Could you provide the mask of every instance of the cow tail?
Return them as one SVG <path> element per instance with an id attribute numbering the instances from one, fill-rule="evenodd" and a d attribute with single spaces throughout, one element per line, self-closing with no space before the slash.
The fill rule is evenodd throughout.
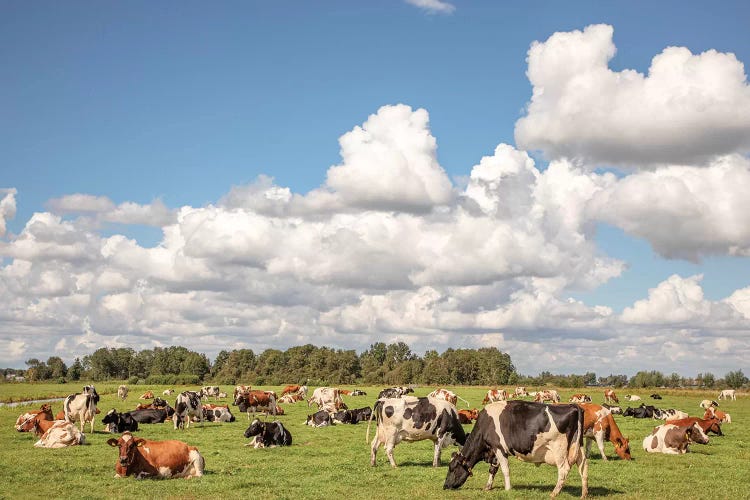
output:
<path id="1" fill-rule="evenodd" d="M 70 403 L 73 397 L 74 396 L 68 396 L 65 400 L 63 405 L 64 415 L 65 420 L 69 422 L 73 422 L 72 421 L 70 417 Z"/>
<path id="2" fill-rule="evenodd" d="M 378 399 L 374 405 L 373 411 L 370 415 L 368 422 L 367 430 L 366 435 L 366 443 L 370 442 L 369 438 L 370 426 L 374 418 L 378 421 L 380 420 L 380 411 L 382 408 L 382 401 Z"/>
<path id="3" fill-rule="evenodd" d="M 578 406 L 578 418 L 576 431 L 573 437 L 574 445 L 572 442 L 568 453 L 568 462 L 571 467 L 576 463 L 577 463 L 579 454 L 583 447 L 583 429 L 584 417 L 582 409 Z"/>

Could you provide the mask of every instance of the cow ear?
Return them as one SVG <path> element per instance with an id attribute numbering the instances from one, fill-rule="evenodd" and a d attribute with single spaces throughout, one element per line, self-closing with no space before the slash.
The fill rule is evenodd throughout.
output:
<path id="1" fill-rule="evenodd" d="M 140 447 L 146 444 L 146 440 L 142 438 L 138 438 L 135 440 L 137 448 L 138 447 Z"/>
<path id="2" fill-rule="evenodd" d="M 107 440 L 107 444 L 113 447 L 118 447 L 118 440 L 113 438 L 109 438 L 111 439 Z"/>

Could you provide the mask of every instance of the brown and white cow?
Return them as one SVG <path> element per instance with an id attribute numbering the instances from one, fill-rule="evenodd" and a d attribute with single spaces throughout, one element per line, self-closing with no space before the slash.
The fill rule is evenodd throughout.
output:
<path id="1" fill-rule="evenodd" d="M 149 399 L 153 399 L 154 397 L 154 395 L 153 391 L 149 390 L 147 391 L 139 397 L 139 399 L 144 400 Z"/>
<path id="2" fill-rule="evenodd" d="M 53 421 L 52 425 L 44 432 L 42 436 L 34 445 L 35 447 L 50 448 L 60 448 L 84 444 L 85 440 L 84 434 L 71 422 L 63 420 Z"/>
<path id="3" fill-rule="evenodd" d="M 234 390 L 233 395 L 233 401 L 237 401 L 238 396 L 251 391 L 251 386 L 249 385 L 237 385 Z"/>
<path id="4" fill-rule="evenodd" d="M 592 441 L 596 442 L 603 460 L 608 460 L 604 450 L 604 440 L 608 440 L 614 445 L 616 453 L 624 460 L 631 460 L 631 455 L 629 445 L 629 440 L 622 435 L 609 409 L 593 403 L 582 403 L 578 405 L 584 410 L 584 436 L 586 440 L 585 452 L 587 457 L 590 456 L 590 450 Z"/>
<path id="5" fill-rule="evenodd" d="M 175 392 L 174 389 L 165 389 L 162 394 L 165 395 L 171 395 Z"/>
<path id="6" fill-rule="evenodd" d="M 371 444 L 371 465 L 375 467 L 378 448 L 383 445 L 391 467 L 397 467 L 393 455 L 394 447 L 401 441 L 414 442 L 428 439 L 434 442 L 433 467 L 439 466 L 441 449 L 455 443 L 463 445 L 466 440 L 466 434 L 460 423 L 457 411 L 454 405 L 447 401 L 428 397 L 419 397 L 405 396 L 401 398 L 392 398 L 380 399 L 376 402 L 373 414 L 377 423 L 376 435 Z M 368 423 L 366 438 L 369 440 L 369 431 L 372 418 Z"/>
<path id="7" fill-rule="evenodd" d="M 478 462 L 485 460 L 490 464 L 489 477 L 484 490 L 491 490 L 497 470 L 502 469 L 506 490 L 511 489 L 508 457 L 513 456 L 538 465 L 544 463 L 558 467 L 558 481 L 550 496 L 555 497 L 561 490 L 573 464 L 577 464 L 582 480 L 582 499 L 588 494 L 588 461 L 583 450 L 583 410 L 576 405 L 567 404 L 551 405 L 515 400 L 488 404 L 480 413 L 476 423 L 460 452 L 453 455 L 444 484 L 444 489 L 457 489 L 463 485 Z"/>
<path id="8" fill-rule="evenodd" d="M 317 404 L 319 410 L 326 411 L 330 413 L 343 409 L 347 409 L 347 407 L 344 403 L 338 388 L 324 387 L 319 387 L 314 390 L 312 395 L 307 401 L 309 408 L 312 402 L 313 403 Z"/>
<path id="9" fill-rule="evenodd" d="M 124 400 L 127 399 L 129 390 L 127 386 L 125 385 L 120 385 L 118 388 L 117 395 L 120 399 Z"/>
<path id="10" fill-rule="evenodd" d="M 615 393 L 612 389 L 605 389 L 604 394 L 604 402 L 608 404 L 619 403 L 619 399 Z"/>
<path id="11" fill-rule="evenodd" d="M 696 421 L 691 424 L 681 425 L 677 425 L 670 423 L 663 424 L 654 428 L 651 434 L 645 437 L 643 441 L 643 449 L 650 453 L 679 454 L 687 453 L 689 444 L 693 443 L 706 444 L 709 442 L 709 438 L 701 428 Z"/>
<path id="12" fill-rule="evenodd" d="M 555 390 L 550 389 L 546 390 L 538 391 L 535 396 L 534 399 L 535 402 L 542 402 L 549 401 L 553 403 L 560 403 L 561 399 L 558 392 Z"/>
<path id="13" fill-rule="evenodd" d="M 591 397 L 585 394 L 581 393 L 573 395 L 570 399 L 569 402 L 574 403 L 589 403 L 592 401 Z"/>
<path id="14" fill-rule="evenodd" d="M 63 403 L 64 419 L 70 422 L 79 421 L 82 433 L 85 422 L 90 422 L 90 430 L 93 434 L 95 416 L 98 412 L 96 406 L 99 401 L 99 396 L 93 385 L 88 385 L 83 387 L 83 393 L 79 393 L 68 396 Z"/>
<path id="15" fill-rule="evenodd" d="M 238 406 L 239 411 L 246 412 L 249 421 L 252 413 L 253 417 L 257 412 L 266 411 L 270 412 L 276 416 L 276 399 L 272 391 L 252 390 L 238 395 L 233 404 Z"/>
<path id="16" fill-rule="evenodd" d="M 515 388 L 513 396 L 516 397 L 527 397 L 530 395 L 529 394 L 524 386 L 519 386 Z"/>
<path id="17" fill-rule="evenodd" d="M 282 396 L 281 396 L 278 401 L 280 403 L 295 403 L 304 400 L 304 399 L 305 398 L 298 394 L 286 394 Z"/>
<path id="18" fill-rule="evenodd" d="M 40 409 L 26 412 L 18 417 L 15 425 L 15 429 L 20 432 L 27 432 L 31 430 L 30 422 L 35 419 L 52 421 L 53 417 L 50 405 L 46 403 L 41 405 Z"/>
<path id="19" fill-rule="evenodd" d="M 717 418 L 723 423 L 731 423 L 731 418 L 730 414 L 712 407 L 708 407 L 703 415 L 703 419 Z"/>
<path id="20" fill-rule="evenodd" d="M 288 385 L 282 390 L 281 395 L 291 394 L 296 393 L 300 390 L 300 385 L 294 384 L 296 385 Z"/>
<path id="21" fill-rule="evenodd" d="M 688 417 L 688 418 L 669 420 L 666 421 L 666 423 L 680 426 L 691 425 L 695 423 L 699 425 L 703 432 L 707 433 L 712 432 L 720 436 L 723 435 L 721 428 L 721 421 L 717 418 L 713 417 L 706 419 L 700 419 L 696 417 Z"/>
<path id="22" fill-rule="evenodd" d="M 461 424 L 470 424 L 478 418 L 478 411 L 476 408 L 469 410 L 462 409 L 458 410 L 458 414 L 459 420 Z"/>
<path id="23" fill-rule="evenodd" d="M 212 397 L 216 400 L 218 399 L 220 392 L 220 386 L 203 386 L 198 393 L 201 398 L 207 398 Z"/>
<path id="24" fill-rule="evenodd" d="M 132 475 L 138 478 L 183 478 L 199 477 L 204 474 L 205 462 L 198 449 L 178 440 L 156 441 L 148 440 L 137 437 L 126 431 L 119 439 L 112 438 L 107 441 L 108 445 L 119 448 L 119 458 L 115 467 L 115 478 L 120 478 Z"/>
<path id="25" fill-rule="evenodd" d="M 494 402 L 507 400 L 508 396 L 507 392 L 503 389 L 491 389 L 487 391 L 487 392 L 482 402 L 483 405 Z"/>

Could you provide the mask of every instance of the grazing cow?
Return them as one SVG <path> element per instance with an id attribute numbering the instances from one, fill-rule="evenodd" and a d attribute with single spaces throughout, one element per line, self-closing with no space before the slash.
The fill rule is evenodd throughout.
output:
<path id="1" fill-rule="evenodd" d="M 697 423 L 706 434 L 711 432 L 722 437 L 723 434 L 721 428 L 721 421 L 717 418 L 713 417 L 706 419 L 700 419 L 696 417 L 689 417 L 681 419 L 667 420 L 666 423 L 681 426 Z"/>
<path id="2" fill-rule="evenodd" d="M 736 400 L 736 391 L 733 389 L 726 389 L 721 391 L 718 397 L 719 400 L 723 399 L 727 399 Z"/>
<path id="3" fill-rule="evenodd" d="M 352 391 L 351 396 L 366 396 L 367 394 L 366 392 L 361 390 L 355 389 L 356 390 Z"/>
<path id="4" fill-rule="evenodd" d="M 524 386 L 519 386 L 515 388 L 514 393 L 514 397 L 527 397 L 530 395 L 529 394 Z"/>
<path id="5" fill-rule="evenodd" d="M 167 396 L 171 395 L 175 392 L 174 389 L 165 389 L 162 394 Z"/>
<path id="6" fill-rule="evenodd" d="M 478 418 L 478 410 L 476 408 L 469 410 L 458 410 L 458 414 L 459 420 L 461 424 L 469 424 Z"/>
<path id="7" fill-rule="evenodd" d="M 214 397 L 215 400 L 217 400 L 219 396 L 220 390 L 219 386 L 203 386 L 199 392 L 199 397 L 204 398 Z"/>
<path id="8" fill-rule="evenodd" d="M 482 402 L 483 405 L 494 402 L 499 401 L 503 401 L 508 399 L 508 393 L 503 389 L 491 389 L 487 391 L 487 392 Z"/>
<path id="9" fill-rule="evenodd" d="M 278 446 L 292 446 L 292 435 L 279 421 L 265 422 L 255 419 L 244 433 L 244 438 L 255 438 L 244 446 L 254 446 L 254 448 L 266 448 Z"/>
<path id="10" fill-rule="evenodd" d="M 575 394 L 570 398 L 569 402 L 574 403 L 589 403 L 592 401 L 591 397 L 585 394 Z"/>
<path id="11" fill-rule="evenodd" d="M 85 440 L 85 435 L 71 422 L 63 420 L 55 421 L 51 426 L 34 445 L 35 447 L 50 448 L 59 448 L 84 444 Z"/>
<path id="12" fill-rule="evenodd" d="M 635 418 L 653 418 L 656 408 L 650 405 L 646 405 L 642 403 L 640 407 L 634 408 L 628 407 L 623 414 L 623 416 L 632 416 Z"/>
<path id="13" fill-rule="evenodd" d="M 118 439 L 111 438 L 106 443 L 119 449 L 119 458 L 115 467 L 115 478 L 120 478 L 132 475 L 138 478 L 182 478 L 201 477 L 204 471 L 205 462 L 198 449 L 178 440 L 157 441 L 147 440 L 133 436 L 130 432 L 126 432 Z"/>
<path id="14" fill-rule="evenodd" d="M 149 390 L 147 391 L 139 397 L 139 399 L 144 400 L 149 399 L 153 399 L 154 397 L 154 395 L 153 391 Z"/>
<path id="15" fill-rule="evenodd" d="M 412 388 L 401 386 L 397 387 L 393 387 L 384 389 L 378 394 L 378 399 L 389 398 L 398 398 L 403 396 L 409 393 L 413 393 L 414 391 Z"/>
<path id="16" fill-rule="evenodd" d="M 657 393 L 653 393 L 655 394 L 651 394 L 650 396 L 652 399 L 659 400 L 663 399 L 662 396 Z"/>
<path id="17" fill-rule="evenodd" d="M 610 404 L 615 403 L 619 403 L 619 400 L 615 393 L 612 389 L 605 389 L 604 394 L 604 402 Z"/>
<path id="18" fill-rule="evenodd" d="M 79 393 L 68 396 L 65 400 L 63 406 L 65 420 L 71 422 L 79 421 L 82 433 L 85 422 L 90 422 L 90 430 L 93 434 L 95 416 L 98 412 L 96 406 L 99 401 L 99 396 L 94 387 L 86 385 L 83 389 L 83 393 Z"/>
<path id="19" fill-rule="evenodd" d="M 45 420 L 52 421 L 53 417 L 50 405 L 46 403 L 41 405 L 40 410 L 32 410 L 23 414 L 18 417 L 15 425 L 15 429 L 20 432 L 28 432 L 31 428 L 29 423 L 36 418 L 38 420 Z"/>
<path id="20" fill-rule="evenodd" d="M 238 406 L 239 411 L 246 412 L 249 420 L 251 419 L 250 415 L 260 411 L 266 411 L 270 412 L 275 416 L 277 412 L 276 400 L 273 394 L 259 390 L 253 390 L 246 393 L 239 394 L 234 404 Z"/>
<path id="21" fill-rule="evenodd" d="M 297 394 L 287 394 L 282 396 L 281 396 L 278 401 L 280 403 L 295 403 L 303 400 L 304 398 L 301 396 Z"/>
<path id="22" fill-rule="evenodd" d="M 596 442 L 603 460 L 608 460 L 604 450 L 604 439 L 609 440 L 614 445 L 616 453 L 624 460 L 631 460 L 631 455 L 629 445 L 629 440 L 622 435 L 613 417 L 608 409 L 596 404 L 590 403 L 578 404 L 584 410 L 584 436 L 586 439 L 586 444 L 585 449 L 586 457 L 590 457 L 590 450 L 592 441 Z"/>
<path id="23" fill-rule="evenodd" d="M 311 415 L 307 415 L 307 418 L 305 424 L 316 428 L 328 426 L 333 424 L 333 419 L 331 416 L 331 414 L 326 411 L 321 410 Z"/>
<path id="24" fill-rule="evenodd" d="M 689 444 L 693 442 L 701 444 L 706 444 L 710 441 L 708 437 L 697 423 L 682 425 L 676 425 L 671 423 L 668 423 L 655 427 L 651 434 L 645 437 L 643 441 L 643 449 L 650 453 L 679 454 L 687 453 Z"/>
<path id="25" fill-rule="evenodd" d="M 318 387 L 313 392 L 312 396 L 307 401 L 309 408 L 312 402 L 317 403 L 319 410 L 330 412 L 334 412 L 343 409 L 348 409 L 341 397 L 340 390 L 336 388 L 324 387 Z"/>
<path id="26" fill-rule="evenodd" d="M 203 412 L 200 397 L 195 391 L 184 391 L 177 396 L 175 407 L 175 411 L 172 417 L 175 430 L 181 427 L 185 429 L 189 428 L 192 416 L 196 417 L 197 421 L 203 423 Z"/>
<path id="27" fill-rule="evenodd" d="M 700 404 L 699 402 L 699 407 L 706 409 L 710 407 L 718 407 L 719 405 L 716 401 L 710 400 L 702 400 Z"/>
<path id="28" fill-rule="evenodd" d="M 126 431 L 138 431 L 138 421 L 134 419 L 129 412 L 119 413 L 114 409 L 111 409 L 102 420 L 102 424 L 106 424 L 107 431 L 111 433 L 122 433 Z"/>
<path id="29" fill-rule="evenodd" d="M 731 418 L 730 414 L 720 410 L 718 410 L 712 407 L 706 409 L 704 414 L 703 419 L 717 418 L 723 423 L 731 423 Z"/>
<path id="30" fill-rule="evenodd" d="M 288 385 L 282 390 L 281 395 L 284 396 L 282 395 L 297 393 L 299 390 L 301 386 L 299 385 Z"/>
<path id="31" fill-rule="evenodd" d="M 169 415 L 165 409 L 144 409 L 140 410 L 134 410 L 129 412 L 132 418 L 137 422 L 141 424 L 153 424 L 165 422 Z"/>
<path id="32" fill-rule="evenodd" d="M 611 414 L 615 415 L 619 415 L 623 414 L 623 409 L 619 406 L 610 405 L 605 403 L 601 406 L 610 410 Z"/>
<path id="33" fill-rule="evenodd" d="M 117 396 L 122 400 L 123 400 L 127 399 L 129 388 L 125 385 L 121 385 L 118 387 Z"/>
<path id="34" fill-rule="evenodd" d="M 456 394 L 449 390 L 441 388 L 439 388 L 429 393 L 427 397 L 444 400 L 449 402 L 454 405 L 456 405 L 458 398 Z"/>
<path id="35" fill-rule="evenodd" d="M 371 444 L 371 465 L 375 467 L 377 450 L 382 444 L 392 467 L 396 467 L 393 452 L 394 447 L 401 441 L 413 442 L 428 439 L 434 442 L 433 467 L 439 466 L 441 449 L 455 443 L 463 445 L 466 441 L 466 434 L 460 423 L 457 411 L 454 405 L 447 401 L 428 397 L 415 397 L 408 396 L 400 398 L 392 398 L 380 399 L 376 402 L 373 414 L 376 418 L 377 424 L 376 434 Z M 367 437 L 369 441 L 369 431 L 372 418 L 368 423 Z"/>
<path id="36" fill-rule="evenodd" d="M 555 497 L 561 490 L 572 465 L 577 463 L 582 483 L 582 499 L 588 494 L 588 461 L 583 450 L 583 410 L 575 404 L 550 405 L 514 400 L 489 404 L 481 411 L 474 427 L 461 450 L 452 457 L 443 489 L 456 489 L 463 485 L 477 463 L 484 460 L 490 464 L 489 477 L 484 490 L 491 490 L 498 468 L 502 469 L 506 490 L 511 489 L 508 456 L 514 456 L 525 462 L 530 462 L 538 465 L 543 463 L 558 466 L 558 481 L 550 496 Z"/>
<path id="37" fill-rule="evenodd" d="M 221 422 L 226 423 L 235 421 L 235 416 L 231 412 L 228 406 L 203 405 L 203 413 L 204 419 L 213 422 Z"/>
<path id="38" fill-rule="evenodd" d="M 631 401 L 640 401 L 641 399 L 641 397 L 636 395 L 625 395 L 626 400 Z"/>
<path id="39" fill-rule="evenodd" d="M 538 392 L 537 392 L 534 398 L 534 402 L 542 402 L 549 401 L 553 403 L 558 403 L 562 400 L 556 390 L 543 390 Z"/>

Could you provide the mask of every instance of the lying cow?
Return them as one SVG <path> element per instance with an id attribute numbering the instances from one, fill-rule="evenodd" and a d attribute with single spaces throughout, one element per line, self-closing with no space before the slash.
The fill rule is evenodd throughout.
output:
<path id="1" fill-rule="evenodd" d="M 203 475 L 205 466 L 204 459 L 196 448 L 178 440 L 156 441 L 148 440 L 136 437 L 129 432 L 125 432 L 119 439 L 110 438 L 107 442 L 110 446 L 119 448 L 119 459 L 115 467 L 115 478 L 120 478 L 132 475 L 138 478 L 150 477 L 155 478 L 164 478 L 199 477 Z"/>
<path id="2" fill-rule="evenodd" d="M 461 450 L 453 455 L 444 484 L 444 489 L 457 489 L 463 485 L 478 462 L 485 460 L 490 464 L 489 477 L 484 490 L 491 490 L 499 467 L 503 473 L 506 491 L 511 488 L 508 457 L 512 456 L 538 465 L 543 463 L 558 466 L 558 481 L 550 496 L 555 497 L 562 489 L 572 465 L 577 463 L 582 482 L 582 499 L 588 494 L 588 462 L 583 451 L 583 410 L 576 405 L 565 404 L 551 405 L 515 400 L 511 401 L 491 403 L 480 412 L 476 423 Z"/>
<path id="3" fill-rule="evenodd" d="M 529 394 L 524 386 L 517 386 L 514 391 L 513 397 L 527 397 L 530 395 Z"/>
<path id="4" fill-rule="evenodd" d="M 655 394 L 651 394 L 650 396 L 652 399 L 659 400 L 663 399 L 662 396 L 657 393 L 653 393 Z"/>
<path id="5" fill-rule="evenodd" d="M 43 434 L 41 438 L 34 444 L 35 447 L 50 448 L 59 448 L 85 444 L 85 435 L 71 422 L 64 420 L 53 421 L 53 424 Z"/>
<path id="6" fill-rule="evenodd" d="M 15 425 L 15 429 L 20 432 L 28 432 L 32 426 L 28 425 L 30 421 L 35 419 L 52 421 L 53 417 L 50 405 L 45 403 L 41 406 L 39 410 L 32 410 L 23 414 L 18 417 Z"/>
<path id="7" fill-rule="evenodd" d="M 311 415 L 308 415 L 305 424 L 316 428 L 328 426 L 334 424 L 331 414 L 326 411 L 321 410 Z"/>
<path id="8" fill-rule="evenodd" d="M 677 419 L 687 418 L 689 415 L 685 412 L 680 410 L 672 409 L 660 409 L 656 408 L 653 413 L 653 418 L 656 419 L 668 420 Z"/>
<path id="9" fill-rule="evenodd" d="M 614 445 L 616 453 L 624 460 L 631 460 L 631 456 L 628 438 L 624 437 L 621 433 L 610 411 L 602 406 L 591 403 L 578 404 L 584 410 L 584 436 L 586 439 L 586 444 L 585 449 L 586 457 L 590 457 L 591 442 L 595 441 L 600 452 L 601 456 L 604 461 L 608 460 L 604 450 L 604 441 L 608 440 Z"/>
<path id="10" fill-rule="evenodd" d="M 719 405 L 716 401 L 703 399 L 699 404 L 699 407 L 706 409 L 710 407 L 719 407 Z"/>
<path id="11" fill-rule="evenodd" d="M 169 416 L 167 410 L 155 408 L 148 409 L 134 410 L 129 412 L 132 418 L 137 422 L 141 424 L 153 424 L 165 422 Z"/>
<path id="12" fill-rule="evenodd" d="M 165 389 L 162 394 L 168 396 L 174 394 L 174 389 Z"/>
<path id="13" fill-rule="evenodd" d="M 462 409 L 458 410 L 458 414 L 459 420 L 461 424 L 470 424 L 478 418 L 478 411 L 476 408 L 469 410 Z"/>
<path id="14" fill-rule="evenodd" d="M 298 394 L 285 394 L 279 398 L 278 402 L 281 403 L 291 404 L 304 400 L 304 399 L 305 398 Z"/>
<path id="15" fill-rule="evenodd" d="M 154 395 L 153 391 L 149 390 L 147 391 L 139 397 L 139 399 L 144 400 L 149 399 L 153 399 L 154 397 Z"/>
<path id="16" fill-rule="evenodd" d="M 487 392 L 482 402 L 483 405 L 493 402 L 507 400 L 508 396 L 507 392 L 503 389 L 491 389 L 487 391 Z"/>
<path id="17" fill-rule="evenodd" d="M 610 410 L 611 414 L 616 415 L 622 415 L 623 411 L 621 407 L 619 406 L 611 405 L 604 403 L 601 406 Z"/>
<path id="18" fill-rule="evenodd" d="M 650 453 L 679 454 L 687 453 L 689 444 L 693 442 L 701 444 L 706 444 L 710 441 L 708 437 L 697 423 L 685 425 L 678 425 L 667 423 L 654 428 L 650 435 L 646 436 L 643 441 L 643 449 Z"/>
<path id="19" fill-rule="evenodd" d="M 126 431 L 138 431 L 138 421 L 134 419 L 129 412 L 119 413 L 115 409 L 111 409 L 102 420 L 102 423 L 106 425 L 107 432 L 114 433 L 122 433 Z"/>
<path id="20" fill-rule="evenodd" d="M 704 433 L 712 432 L 717 435 L 722 436 L 721 423 L 719 419 L 714 417 L 706 419 L 701 419 L 694 417 L 682 418 L 684 419 L 667 420 L 666 423 L 680 426 L 691 425 L 695 423 L 699 425 Z"/>
<path id="21" fill-rule="evenodd" d="M 366 396 L 367 394 L 366 392 L 358 389 L 356 389 L 352 391 L 351 396 Z"/>
<path id="22" fill-rule="evenodd" d="M 631 401 L 638 401 L 642 400 L 640 396 L 636 395 L 625 395 L 626 400 Z"/>
<path id="23" fill-rule="evenodd" d="M 216 400 L 218 399 L 220 392 L 220 386 L 203 386 L 199 392 L 200 398 L 207 398 L 212 397 Z"/>
<path id="24" fill-rule="evenodd" d="M 718 410 L 710 406 L 705 412 L 702 419 L 718 418 L 722 423 L 731 423 L 731 418 L 730 414 L 720 410 Z"/>
<path id="25" fill-rule="evenodd" d="M 205 420 L 212 422 L 221 422 L 225 423 L 229 422 L 233 422 L 236 420 L 235 417 L 227 406 L 205 405 L 203 407 L 203 415 Z"/>
<path id="26" fill-rule="evenodd" d="M 576 394 L 571 397 L 569 401 L 571 403 L 590 403 L 592 400 L 590 396 L 580 393 L 582 394 Z"/>
<path id="27" fill-rule="evenodd" d="M 536 393 L 534 399 L 535 402 L 543 402 L 548 401 L 554 403 L 560 403 L 561 399 L 558 392 L 555 390 L 543 390 Z"/>
<path id="28" fill-rule="evenodd" d="M 254 446 L 254 448 L 265 448 L 279 446 L 291 446 L 292 442 L 292 435 L 279 421 L 267 422 L 262 422 L 256 419 L 250 425 L 244 434 L 244 438 L 255 438 L 244 446 Z"/>
<path id="29" fill-rule="evenodd" d="M 646 405 L 642 403 L 640 407 L 634 408 L 628 407 L 623 414 L 623 416 L 631 416 L 635 418 L 653 418 L 656 408 L 650 405 Z"/>
<path id="30" fill-rule="evenodd" d="M 447 401 L 426 397 L 417 398 L 409 396 L 401 398 L 392 398 L 380 399 L 376 402 L 373 414 L 376 418 L 377 424 L 376 435 L 371 444 L 371 465 L 376 466 L 376 456 L 378 448 L 383 444 L 387 456 L 392 467 L 397 467 L 392 453 L 394 448 L 401 441 L 413 442 L 428 439 L 432 440 L 434 444 L 433 467 L 439 466 L 441 449 L 455 443 L 463 445 L 466 441 L 466 435 L 460 423 L 456 407 Z M 369 441 L 370 419 L 366 436 Z"/>
<path id="31" fill-rule="evenodd" d="M 415 391 L 410 387 L 401 386 L 383 389 L 378 395 L 378 399 L 389 398 L 398 398 L 403 396 L 409 393 L 413 393 Z"/>

